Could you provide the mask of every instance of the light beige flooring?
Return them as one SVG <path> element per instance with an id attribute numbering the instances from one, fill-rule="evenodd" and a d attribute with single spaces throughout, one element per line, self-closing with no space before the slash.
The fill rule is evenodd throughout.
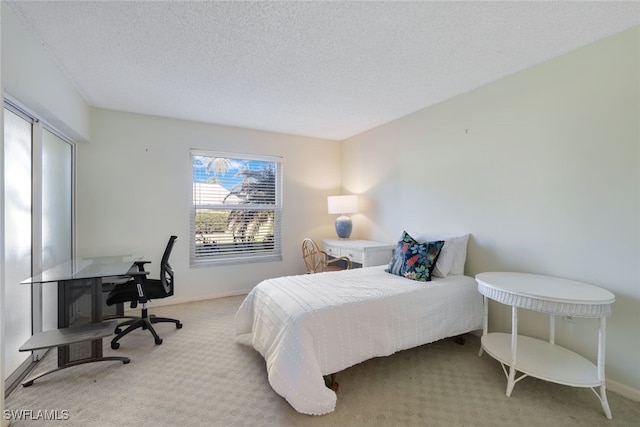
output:
<path id="1" fill-rule="evenodd" d="M 401 352 L 388 357 L 369 360 L 339 373 L 338 380 L 340 385 L 336 411 L 323 416 L 307 416 L 296 412 L 269 387 L 263 358 L 247 344 L 246 338 L 234 337 L 233 330 L 234 315 L 243 297 L 226 298 L 155 308 L 150 303 L 150 311 L 165 316 L 179 318 L 185 325 L 180 331 L 168 324 L 157 327 L 165 343 L 156 347 L 148 331 L 138 331 L 121 341 L 121 348 L 114 352 L 105 341 L 105 354 L 129 355 L 133 361 L 126 365 L 116 362 L 94 363 L 72 368 L 44 377 L 28 388 L 19 387 L 6 398 L 6 410 L 56 411 L 63 416 L 67 410 L 68 419 L 55 421 L 13 421 L 12 426 L 171 426 L 521 426 L 640 426 L 640 404 L 608 392 L 613 420 L 605 419 L 599 402 L 591 390 L 568 387 L 528 378 L 518 382 L 511 397 L 505 397 L 506 380 L 499 364 L 489 356 L 478 357 L 479 338 L 467 335 L 467 343 L 462 346 L 449 339 Z M 47 356 L 35 372 L 55 366 L 55 357 Z"/>

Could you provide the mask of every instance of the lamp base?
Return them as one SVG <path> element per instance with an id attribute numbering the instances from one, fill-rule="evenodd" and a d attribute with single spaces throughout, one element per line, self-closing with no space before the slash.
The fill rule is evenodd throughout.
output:
<path id="1" fill-rule="evenodd" d="M 337 235 L 342 239 L 349 239 L 352 229 L 352 220 L 348 216 L 342 215 L 336 219 L 335 223 L 335 227 Z"/>

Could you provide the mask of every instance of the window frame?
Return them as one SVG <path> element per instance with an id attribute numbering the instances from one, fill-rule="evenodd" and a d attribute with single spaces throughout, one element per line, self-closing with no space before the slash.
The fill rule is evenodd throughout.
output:
<path id="1" fill-rule="evenodd" d="M 191 176 L 190 189 L 191 194 L 190 201 L 190 250 L 189 259 L 191 268 L 207 267 L 250 263 L 282 261 L 282 255 L 282 182 L 283 158 L 278 156 L 225 152 L 190 148 L 189 156 Z M 203 157 L 224 158 L 232 160 L 268 162 L 273 164 L 275 173 L 274 204 L 257 204 L 242 205 L 234 204 L 196 204 L 194 172 L 195 172 L 194 161 L 195 157 Z M 262 248 L 261 250 L 254 249 L 249 251 L 239 249 L 226 252 L 203 254 L 197 252 L 196 213 L 203 210 L 224 211 L 234 210 L 238 211 L 247 210 L 258 210 L 273 211 L 273 247 Z"/>

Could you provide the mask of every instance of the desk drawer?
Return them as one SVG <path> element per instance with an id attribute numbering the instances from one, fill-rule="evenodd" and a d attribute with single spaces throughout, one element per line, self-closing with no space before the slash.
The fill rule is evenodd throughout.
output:
<path id="1" fill-rule="evenodd" d="M 324 246 L 323 244 L 323 250 L 329 255 L 333 257 L 340 257 L 340 248 L 331 246 L 325 244 Z"/>
<path id="2" fill-rule="evenodd" d="M 323 249 L 330 257 L 340 257 L 344 256 L 349 258 L 355 264 L 364 267 L 387 264 L 391 257 L 395 245 L 363 240 L 344 240 L 328 239 L 323 241 Z"/>
<path id="3" fill-rule="evenodd" d="M 340 252 L 342 257 L 343 256 L 344 256 L 348 257 L 351 261 L 359 264 L 363 264 L 363 250 L 354 248 L 341 248 Z"/>
<path id="4" fill-rule="evenodd" d="M 353 262 L 361 264 L 363 263 L 363 251 L 360 249 L 351 248 L 337 247 L 329 245 L 324 245 L 323 249 L 326 253 L 332 257 L 341 257 L 345 256 L 349 258 Z"/>

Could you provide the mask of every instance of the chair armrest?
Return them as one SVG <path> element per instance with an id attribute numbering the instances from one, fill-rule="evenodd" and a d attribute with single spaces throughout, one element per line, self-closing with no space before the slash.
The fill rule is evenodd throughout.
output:
<path id="1" fill-rule="evenodd" d="M 138 295 L 137 301 L 131 301 L 131 308 L 135 308 L 138 302 L 143 304 L 149 301 L 148 300 L 144 286 L 146 277 L 149 275 L 149 272 L 142 270 L 144 271 L 131 271 L 127 274 L 132 278 L 132 280 L 135 284 Z"/>
<path id="2" fill-rule="evenodd" d="M 130 271 L 134 269 L 134 267 L 137 267 L 137 271 L 144 271 L 144 265 L 152 262 L 150 261 L 145 261 L 142 260 L 138 261 L 134 261 L 133 264 L 135 264 L 131 267 Z"/>
<path id="3" fill-rule="evenodd" d="M 122 281 L 120 282 L 115 281 L 111 282 L 116 286 L 122 285 L 128 283 L 132 280 L 136 283 L 136 286 L 140 285 L 142 287 L 142 291 L 144 294 L 143 279 L 141 279 L 150 274 L 146 271 L 145 271 L 143 265 L 150 262 L 146 261 L 139 261 L 135 263 L 137 264 L 139 270 L 135 270 L 135 265 L 128 271 L 126 276 L 119 276 Z M 137 307 L 138 301 L 134 300 L 130 302 L 130 308 L 133 309 Z M 146 302 L 146 295 L 144 298 Z"/>

